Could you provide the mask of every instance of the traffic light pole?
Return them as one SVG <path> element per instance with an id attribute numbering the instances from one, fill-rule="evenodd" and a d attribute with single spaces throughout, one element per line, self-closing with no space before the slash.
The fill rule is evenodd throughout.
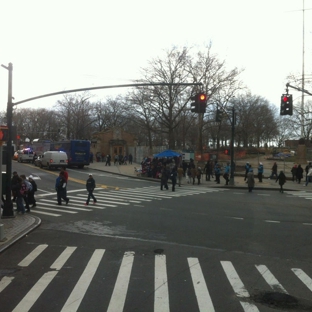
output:
<path id="1" fill-rule="evenodd" d="M 12 147 L 12 117 L 13 113 L 12 94 L 12 81 L 13 67 L 12 63 L 9 63 L 8 66 L 0 65 L 8 70 L 8 91 L 7 114 L 8 137 L 7 141 L 6 164 L 6 185 L 5 189 L 6 191 L 6 195 L 3 208 L 2 218 L 13 218 L 15 217 L 13 209 L 13 203 L 11 197 L 11 187 L 12 165 L 12 157 L 11 153 Z M 2 162 L 1 165 L 2 167 Z"/>
<path id="2" fill-rule="evenodd" d="M 235 184 L 234 179 L 235 164 L 234 163 L 234 145 L 235 127 L 235 109 L 233 105 L 232 110 L 232 127 L 230 152 L 231 161 L 231 165 L 230 178 L 229 185 L 233 185 Z"/>
<path id="3" fill-rule="evenodd" d="M 184 86 L 202 86 L 202 83 L 164 83 L 160 82 L 152 83 L 139 83 L 131 84 L 115 85 L 83 88 L 61 91 L 42 95 L 30 98 L 20 101 L 13 103 L 12 101 L 13 97 L 12 94 L 12 79 L 13 67 L 12 63 L 9 63 L 8 66 L 0 65 L 4 68 L 8 70 L 8 92 L 7 115 L 8 137 L 7 143 L 6 164 L 6 197 L 4 202 L 4 206 L 1 218 L 14 218 L 13 203 L 11 197 L 12 187 L 11 183 L 12 169 L 12 157 L 11 153 L 12 147 L 12 128 L 13 106 L 42 98 L 69 93 L 112 88 L 130 87 L 155 86 L 183 85 Z"/>

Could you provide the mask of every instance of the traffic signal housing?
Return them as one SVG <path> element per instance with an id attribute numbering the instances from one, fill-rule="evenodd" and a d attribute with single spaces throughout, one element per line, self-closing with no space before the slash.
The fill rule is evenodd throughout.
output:
<path id="1" fill-rule="evenodd" d="M 290 94 L 283 94 L 281 97 L 280 115 L 293 115 L 293 102 L 292 95 Z"/>
<path id="2" fill-rule="evenodd" d="M 206 112 L 207 100 L 207 95 L 204 93 L 199 93 L 194 96 L 190 98 L 192 99 L 190 100 L 195 101 L 191 103 L 191 112 L 198 113 L 204 113 Z"/>
<path id="3" fill-rule="evenodd" d="M 215 121 L 217 122 L 221 122 L 222 120 L 222 111 L 218 109 L 216 111 L 216 117 Z"/>
<path id="4" fill-rule="evenodd" d="M 9 133 L 8 131 L 8 127 L 6 126 L 0 126 L 0 141 L 5 142 L 9 141 L 8 140 Z"/>

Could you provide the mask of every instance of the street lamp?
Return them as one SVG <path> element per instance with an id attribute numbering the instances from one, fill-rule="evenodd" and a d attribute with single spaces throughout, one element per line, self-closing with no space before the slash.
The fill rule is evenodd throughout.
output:
<path id="1" fill-rule="evenodd" d="M 13 113 L 12 112 L 13 108 L 12 99 L 12 77 L 13 67 L 12 63 L 9 63 L 8 66 L 0 65 L 4 68 L 8 70 L 8 92 L 7 113 L 7 117 L 8 137 L 7 141 L 6 164 L 6 195 L 4 204 L 3 209 L 2 218 L 13 218 L 15 217 L 13 209 L 13 203 L 11 199 L 11 187 L 12 165 L 12 157 L 11 153 L 12 147 L 12 117 Z"/>

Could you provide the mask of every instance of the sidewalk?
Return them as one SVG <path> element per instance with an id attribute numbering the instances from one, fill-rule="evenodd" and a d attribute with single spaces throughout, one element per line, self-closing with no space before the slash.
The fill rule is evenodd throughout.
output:
<path id="1" fill-rule="evenodd" d="M 24 213 L 24 215 L 19 214 L 12 218 L 0 218 L 0 253 L 16 242 L 18 240 L 22 238 L 41 224 L 41 219 L 33 215 Z"/>
<path id="2" fill-rule="evenodd" d="M 90 164 L 89 168 L 95 170 L 109 172 L 113 174 L 125 175 L 140 179 L 145 179 L 149 181 L 160 182 L 158 179 L 154 179 L 145 177 L 140 177 L 134 168 L 141 168 L 141 165 L 137 163 L 133 163 L 132 165 L 117 165 L 105 166 L 105 163 L 101 162 L 95 162 Z M 223 177 L 220 177 L 220 184 L 216 184 L 212 178 L 211 181 L 205 181 L 205 177 L 203 174 L 201 181 L 201 185 L 204 187 L 217 187 L 238 188 L 242 188 L 247 189 L 246 181 L 244 181 L 244 172 L 235 172 L 234 181 L 234 185 L 225 186 L 225 181 Z M 302 180 L 300 184 L 291 180 L 290 172 L 289 174 L 286 171 L 287 181 L 284 186 L 284 190 L 305 191 L 312 191 L 312 183 L 309 183 L 307 187 L 305 187 L 305 179 Z M 257 170 L 255 170 L 255 190 L 259 189 L 270 190 L 274 189 L 279 190 L 279 184 L 274 181 L 277 179 L 268 179 L 268 175 L 263 178 L 262 183 L 258 182 L 257 174 Z"/>
<path id="3" fill-rule="evenodd" d="M 33 230 L 41 224 L 41 219 L 31 214 L 26 214 L 22 215 L 18 215 L 14 218 L 10 218 L 0 219 L 0 253 Z M 158 184 L 160 180 L 138 176 L 138 172 L 135 172 L 135 168 L 141 168 L 140 164 L 134 163 L 131 165 L 117 165 L 105 166 L 105 163 L 101 162 L 93 162 L 88 168 L 113 174 L 123 175 L 154 182 Z M 225 186 L 225 181 L 222 176 L 220 179 L 220 184 L 216 184 L 213 179 L 210 181 L 205 181 L 205 176 L 203 175 L 201 181 L 201 187 L 208 187 L 244 189 L 247 191 L 247 186 L 244 180 L 244 172 L 236 172 L 234 178 L 234 185 Z M 312 182 L 305 188 L 305 181 L 303 181 L 299 184 L 290 180 L 290 175 L 286 174 L 288 179 L 284 187 L 284 191 L 305 191 L 312 192 Z M 275 179 L 271 180 L 268 177 L 264 178 L 261 184 L 255 176 L 255 190 L 279 190 L 279 185 L 275 181 Z M 182 185 L 186 183 L 186 179 L 184 179 Z"/>

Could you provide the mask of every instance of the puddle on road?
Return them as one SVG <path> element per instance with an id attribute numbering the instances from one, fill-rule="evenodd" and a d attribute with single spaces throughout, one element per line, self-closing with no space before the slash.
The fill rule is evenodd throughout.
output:
<path id="1" fill-rule="evenodd" d="M 84 220 L 74 222 L 66 223 L 57 223 L 41 224 L 40 229 L 48 229 L 66 231 L 76 233 L 92 235 L 103 236 L 130 236 L 138 238 L 151 239 L 165 239 L 166 237 L 162 234 L 150 232 L 139 232 L 127 229 L 126 226 L 120 225 L 115 226 L 110 224 L 112 223 L 107 221 L 102 222 L 90 221 Z"/>

